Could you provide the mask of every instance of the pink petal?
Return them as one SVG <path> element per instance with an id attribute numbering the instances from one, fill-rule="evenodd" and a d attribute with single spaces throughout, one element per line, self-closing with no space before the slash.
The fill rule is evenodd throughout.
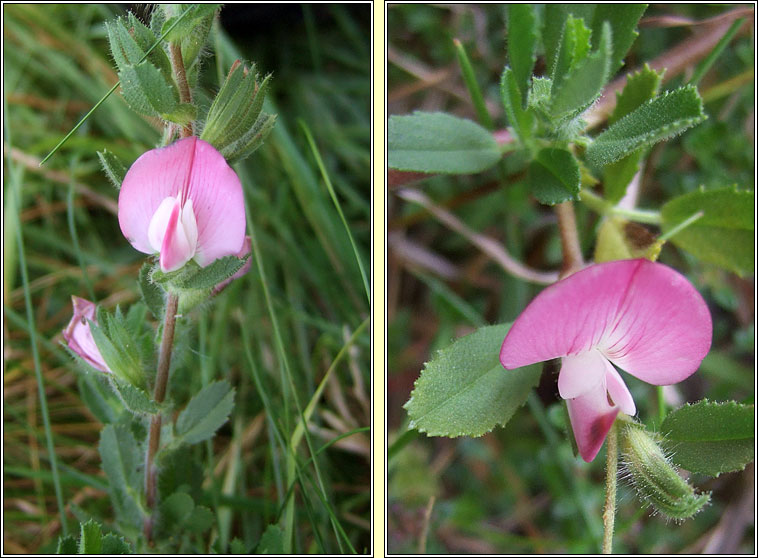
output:
<path id="1" fill-rule="evenodd" d="M 590 266 L 544 289 L 527 307 L 512 325 L 501 347 L 500 361 L 507 370 L 563 356 L 580 354 L 596 346 L 614 322 L 629 282 L 639 264 L 637 260 L 611 262 Z"/>
<path id="2" fill-rule="evenodd" d="M 597 455 L 619 411 L 618 406 L 612 406 L 608 401 L 605 380 L 594 388 L 581 396 L 567 401 L 568 413 L 579 453 L 585 462 L 591 462 Z"/>
<path id="3" fill-rule="evenodd" d="M 71 320 L 63 332 L 63 336 L 70 349 L 73 351 L 94 368 L 103 372 L 111 372 L 104 360 L 93 338 L 88 320 L 95 322 L 96 307 L 94 303 L 72 295 L 72 300 L 74 312 Z"/>
<path id="4" fill-rule="evenodd" d="M 195 252 L 195 245 L 190 245 L 181 216 L 180 200 L 176 200 L 167 223 L 160 251 L 160 263 L 161 269 L 165 272 L 175 271 L 181 268 L 191 259 Z M 189 208 L 185 207 L 185 211 Z M 191 206 L 189 209 L 191 213 Z"/>
<path id="5" fill-rule="evenodd" d="M 203 267 L 218 258 L 237 253 L 242 246 L 246 227 L 243 194 L 240 181 L 219 152 L 209 144 L 195 137 L 180 140 L 169 146 L 149 151 L 137 159 L 125 176 L 119 195 L 119 221 L 122 232 L 137 250 L 146 253 L 155 253 L 148 233 L 153 216 L 167 197 L 180 198 L 183 209 L 191 199 L 197 230 L 197 249 L 193 257 Z"/>
<path id="6" fill-rule="evenodd" d="M 614 368 L 599 351 L 592 349 L 578 355 L 563 357 L 558 382 L 559 395 L 564 399 L 572 399 L 582 395 L 602 384 L 609 368 Z"/>
<path id="7" fill-rule="evenodd" d="M 636 414 L 636 406 L 629 390 L 618 372 L 609 362 L 608 370 L 605 378 L 608 395 L 615 405 L 625 414 L 632 416 Z"/>
<path id="8" fill-rule="evenodd" d="M 712 327 L 709 312 L 701 296 L 683 276 L 666 266 L 643 259 L 607 262 L 590 266 L 548 287 L 535 298 L 513 324 L 502 345 L 500 359 L 505 368 L 510 369 L 563 356 L 576 355 L 595 347 L 618 366 L 648 383 L 665 384 L 680 381 L 695 371 L 710 347 Z"/>
<path id="9" fill-rule="evenodd" d="M 712 337 L 712 322 L 708 308 L 702 297 L 686 278 L 669 267 L 646 260 L 637 260 L 639 264 L 628 287 L 624 301 L 618 311 L 613 325 L 606 333 L 599 347 L 612 362 L 627 372 L 646 382 L 656 385 L 672 384 L 683 380 L 695 372 L 710 348 Z"/>
<path id="10" fill-rule="evenodd" d="M 198 236 L 196 253 L 194 259 L 199 265 L 204 266 L 219 258 L 239 253 L 243 245 L 246 229 L 245 208 L 242 187 L 238 177 L 218 151 L 213 146 L 197 138 L 195 161 L 187 195 L 192 200 L 197 223 Z"/>

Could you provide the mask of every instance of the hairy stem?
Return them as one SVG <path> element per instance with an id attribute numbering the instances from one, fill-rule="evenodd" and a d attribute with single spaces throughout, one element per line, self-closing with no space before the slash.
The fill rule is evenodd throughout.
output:
<path id="1" fill-rule="evenodd" d="M 180 99 L 180 103 L 191 103 L 191 94 L 188 82 L 186 76 L 186 72 L 181 51 L 181 47 L 179 43 L 175 42 L 171 42 L 169 48 L 172 68 L 176 82 L 178 86 Z M 189 137 L 193 135 L 191 123 L 181 128 L 180 135 L 183 138 Z"/>
<path id="2" fill-rule="evenodd" d="M 610 430 L 607 439 L 606 476 L 606 495 L 603 516 L 604 534 L 603 538 L 602 551 L 603 554 L 611 554 L 614 529 L 616 506 L 617 479 L 618 459 L 618 432 L 617 421 L 615 421 Z"/>
<path id="3" fill-rule="evenodd" d="M 159 353 L 158 367 L 156 376 L 153 400 L 159 404 L 164 401 L 168 382 L 178 303 L 178 296 L 174 294 L 169 294 L 166 305 L 162 338 Z M 160 412 L 152 416 L 148 438 L 148 447 L 145 466 L 145 483 L 146 503 L 151 515 L 145 519 L 144 530 L 146 538 L 150 541 L 152 533 L 152 513 L 156 504 L 157 472 L 154 464 L 154 460 L 160 446 L 160 440 L 162 421 Z"/>
<path id="4" fill-rule="evenodd" d="M 571 201 L 566 201 L 555 206 L 555 211 L 557 215 L 563 255 L 563 263 L 560 276 L 563 278 L 581 269 L 583 265 L 583 261 L 576 223 L 573 205 Z"/>

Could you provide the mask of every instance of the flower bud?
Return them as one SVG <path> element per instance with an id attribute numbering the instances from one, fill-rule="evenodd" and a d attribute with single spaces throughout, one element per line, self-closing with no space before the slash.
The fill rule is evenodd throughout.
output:
<path id="1" fill-rule="evenodd" d="M 89 301 L 72 295 L 72 300 L 74 313 L 70 322 L 63 332 L 63 336 L 70 350 L 74 352 L 92 367 L 102 372 L 111 372 L 94 340 L 89 321 L 97 323 L 95 314 L 97 305 Z"/>
<path id="2" fill-rule="evenodd" d="M 654 435 L 646 431 L 642 425 L 629 423 L 621 429 L 621 446 L 625 469 L 640 498 L 664 516 L 677 520 L 682 520 L 692 517 L 710 501 L 710 493 L 696 494 L 694 489 L 680 476 L 668 457 L 664 453 Z"/>

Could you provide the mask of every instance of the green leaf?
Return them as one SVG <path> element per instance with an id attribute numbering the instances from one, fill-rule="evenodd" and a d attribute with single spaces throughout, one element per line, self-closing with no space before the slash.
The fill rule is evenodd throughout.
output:
<path id="1" fill-rule="evenodd" d="M 141 60 L 144 55 L 145 51 L 134 39 L 128 32 L 126 20 L 119 18 L 114 21 L 105 23 L 111 52 L 118 69 L 120 70 L 135 65 Z"/>
<path id="2" fill-rule="evenodd" d="M 165 120 L 176 123 L 184 127 L 197 118 L 197 110 L 194 105 L 187 103 L 182 103 L 177 105 L 169 112 L 165 113 L 161 113 L 161 117 Z"/>
<path id="3" fill-rule="evenodd" d="M 230 544 L 230 551 L 229 549 L 230 554 L 236 555 L 251 554 L 245 545 L 240 539 L 235 537 Z"/>
<path id="4" fill-rule="evenodd" d="M 80 536 L 78 548 L 78 554 L 102 554 L 102 533 L 100 525 L 91 519 L 80 526 Z"/>
<path id="5" fill-rule="evenodd" d="M 221 4 L 196 4 L 189 8 L 192 11 L 182 19 L 164 39 L 168 42 L 176 42 L 191 36 L 197 26 L 201 24 L 203 19 L 214 14 Z M 179 18 L 181 14 L 171 15 L 164 21 L 161 31 L 162 36 Z M 185 6 L 176 5 L 175 8 L 180 9 Z"/>
<path id="6" fill-rule="evenodd" d="M 609 124 L 613 124 L 628 114 L 655 98 L 658 94 L 665 70 L 658 72 L 652 69 L 646 64 L 643 68 L 637 72 L 628 75 L 626 84 L 621 92 L 617 92 L 616 97 L 616 105 L 608 120 Z"/>
<path id="7" fill-rule="evenodd" d="M 188 520 L 192 514 L 195 507 L 194 501 L 189 494 L 182 492 L 176 492 L 163 500 L 159 507 L 158 529 L 162 532 L 169 533 L 176 533 L 186 520 Z"/>
<path id="8" fill-rule="evenodd" d="M 159 407 L 145 391 L 126 382 L 113 378 L 112 384 L 116 392 L 126 408 L 133 413 L 139 415 L 154 414 L 159 411 Z"/>
<path id="9" fill-rule="evenodd" d="M 109 533 L 103 537 L 102 546 L 102 553 L 105 555 L 113 555 L 132 554 L 134 553 L 126 540 L 112 533 Z"/>
<path id="10" fill-rule="evenodd" d="M 741 191 L 731 187 L 714 190 L 699 190 L 672 199 L 661 207 L 662 228 L 665 232 L 680 224 L 686 219 L 699 212 L 703 213 L 702 217 L 673 236 L 670 241 L 679 247 L 706 261 L 734 272 L 742 276 L 754 274 L 754 218 L 755 194 L 751 191 Z"/>
<path id="11" fill-rule="evenodd" d="M 537 385 L 541 372 L 539 364 L 512 370 L 505 370 L 499 362 L 500 347 L 511 324 L 482 327 L 472 334 L 454 341 L 450 346 L 442 350 L 428 363 L 415 383 L 414 389 L 408 402 L 404 406 L 410 417 L 410 427 L 432 436 L 480 436 L 490 431 L 498 424 L 505 425 L 517 408 L 524 404 L 531 389 Z"/>
<path id="12" fill-rule="evenodd" d="M 159 457 L 158 488 L 160 499 L 164 499 L 175 492 L 187 492 L 195 499 L 201 499 L 201 486 L 204 478 L 203 471 L 190 452 L 190 448 L 185 446 L 169 452 L 162 452 Z"/>
<path id="13" fill-rule="evenodd" d="M 116 155 L 106 149 L 102 151 L 97 151 L 97 154 L 102 166 L 103 170 L 110 181 L 119 190 L 127 171 L 127 169 Z"/>
<path id="14" fill-rule="evenodd" d="M 284 534 L 281 528 L 276 524 L 269 524 L 262 536 L 257 548 L 257 554 L 266 554 L 279 555 L 284 554 Z"/>
<path id="15" fill-rule="evenodd" d="M 391 115 L 388 125 L 388 167 L 400 170 L 433 173 L 468 174 L 481 172 L 495 165 L 501 158 L 500 149 L 490 133 L 485 129 L 473 122 L 443 113 L 416 112 L 411 115 L 399 116 Z"/>
<path id="16" fill-rule="evenodd" d="M 129 35 L 143 52 L 146 52 L 155 44 L 159 37 L 154 34 L 152 30 L 147 27 L 136 18 L 133 13 L 129 12 L 128 17 L 128 25 Z M 172 70 L 170 61 L 164 49 L 159 46 L 153 49 L 149 54 L 147 59 L 160 69 L 164 76 L 172 75 Z M 129 63 L 133 65 L 139 62 L 141 58 L 136 58 Z"/>
<path id="17" fill-rule="evenodd" d="M 613 39 L 611 64 L 610 69 L 611 74 L 615 73 L 623 64 L 623 60 L 638 35 L 636 27 L 639 20 L 647 8 L 647 4 L 629 4 L 617 3 L 607 4 L 599 3 L 595 9 L 592 27 L 594 33 L 600 32 L 605 21 L 610 25 Z"/>
<path id="18" fill-rule="evenodd" d="M 552 88 L 552 80 L 549 78 L 533 77 L 532 82 L 532 86 L 529 92 L 527 103 L 528 108 L 532 108 L 539 109 L 545 112 L 549 106 Z M 501 77 L 501 92 L 502 90 L 503 82 Z"/>
<path id="19" fill-rule="evenodd" d="M 223 380 L 209 384 L 192 398 L 187 406 L 180 414 L 176 424 L 177 434 L 183 443 L 192 444 L 211 438 L 220 427 L 226 422 L 234 404 L 234 390 L 227 381 Z"/>
<path id="20" fill-rule="evenodd" d="M 56 552 L 56 554 L 69 555 L 73 555 L 77 554 L 78 550 L 76 539 L 73 536 L 69 535 L 64 537 L 63 536 L 59 537 Z"/>
<path id="21" fill-rule="evenodd" d="M 564 24 L 564 28 L 554 66 L 551 72 L 551 76 L 553 83 L 556 87 L 562 83 L 569 73 L 573 71 L 585 60 L 589 53 L 591 30 L 586 27 L 583 20 L 575 18 L 569 15 Z"/>
<path id="22" fill-rule="evenodd" d="M 108 424 L 101 431 L 99 449 L 103 468 L 108 478 L 112 501 L 117 515 L 124 521 L 134 526 L 141 528 L 142 518 L 141 506 L 139 502 L 142 486 L 142 479 L 141 472 L 143 464 L 144 455 L 129 428 L 123 425 Z"/>
<path id="23" fill-rule="evenodd" d="M 513 72 L 510 68 L 506 67 L 501 77 L 500 88 L 501 97 L 504 107 L 507 119 L 517 137 L 525 144 L 532 137 L 535 120 L 533 112 L 522 108 L 523 104 L 522 96 L 517 85 Z"/>
<path id="24" fill-rule="evenodd" d="M 596 5 L 592 4 L 546 4 L 544 8 L 542 35 L 546 61 L 546 67 L 550 69 L 554 68 L 559 51 L 561 41 L 565 26 L 566 19 L 571 15 L 579 19 L 583 19 L 586 24 L 590 25 L 593 20 Z M 600 35 L 597 32 L 595 36 Z"/>
<path id="25" fill-rule="evenodd" d="M 545 148 L 539 151 L 535 160 L 530 163 L 527 177 L 531 190 L 540 202 L 544 204 L 552 205 L 569 200 L 575 200 L 580 190 L 581 180 L 581 175 L 578 163 L 572 154 L 565 149 L 553 148 Z"/>
<path id="26" fill-rule="evenodd" d="M 185 524 L 187 530 L 193 533 L 203 533 L 212 527 L 214 523 L 215 517 L 211 510 L 203 506 L 196 506 L 189 517 L 186 519 Z"/>
<path id="27" fill-rule="evenodd" d="M 153 267 L 151 264 L 146 262 L 140 269 L 138 277 L 138 283 L 143 301 L 155 319 L 162 320 L 163 318 L 165 303 L 165 291 L 157 284 L 152 281 L 151 274 Z"/>
<path id="28" fill-rule="evenodd" d="M 623 91 L 617 94 L 617 101 L 613 112 L 609 118 L 609 124 L 613 124 L 657 96 L 664 71 L 657 72 L 645 64 L 644 68 L 636 73 L 629 75 Z M 629 184 L 637 172 L 646 148 L 640 148 L 621 159 L 606 166 L 603 170 L 603 186 L 606 199 L 613 203 L 620 201 L 623 197 Z"/>
<path id="29" fill-rule="evenodd" d="M 142 114 L 153 116 L 169 115 L 176 110 L 179 101 L 178 94 L 173 82 L 169 83 L 157 67 L 147 60 L 135 66 L 125 66 L 119 73 L 120 84 L 124 98 L 132 109 Z"/>
<path id="30" fill-rule="evenodd" d="M 554 84 L 550 108 L 550 113 L 554 118 L 561 119 L 579 114 L 585 110 L 600 94 L 610 75 L 611 39 L 610 25 L 603 25 L 598 48 L 575 67 L 558 86 Z"/>
<path id="31" fill-rule="evenodd" d="M 586 152 L 587 161 L 593 166 L 601 167 L 618 160 L 642 147 L 650 146 L 662 140 L 676 135 L 704 120 L 702 100 L 694 87 L 687 86 L 664 94 L 644 104 L 612 125 L 595 139 Z"/>
<path id="32" fill-rule="evenodd" d="M 754 459 L 754 406 L 739 404 L 733 401 L 721 403 L 704 400 L 695 404 L 682 406 L 668 414 L 661 426 L 661 431 L 666 437 L 667 444 L 671 451 L 674 462 L 681 467 L 692 472 L 717 476 L 722 473 L 741 470 Z"/>
<path id="33" fill-rule="evenodd" d="M 531 77 L 536 58 L 537 40 L 537 22 L 533 6 L 528 4 L 510 4 L 507 8 L 507 43 L 509 64 L 513 71 L 514 79 L 522 98 L 526 98 L 529 78 Z"/>

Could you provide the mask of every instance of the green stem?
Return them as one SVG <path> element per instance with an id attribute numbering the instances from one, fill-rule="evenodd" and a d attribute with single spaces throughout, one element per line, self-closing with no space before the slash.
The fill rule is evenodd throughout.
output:
<path id="1" fill-rule="evenodd" d="M 581 190 L 580 196 L 580 200 L 592 210 L 602 215 L 613 215 L 623 217 L 635 222 L 658 225 L 662 222 L 661 214 L 657 211 L 621 208 L 616 206 L 589 190 Z"/>
<path id="2" fill-rule="evenodd" d="M 472 100 L 479 122 L 489 130 L 493 130 L 494 126 L 493 122 L 486 107 L 485 101 L 475 75 L 473 68 L 462 44 L 457 38 L 453 40 L 459 64 L 461 68 L 463 78 Z"/>
<path id="3" fill-rule="evenodd" d="M 166 305 L 165 311 L 163 332 L 159 352 L 159 357 L 154 390 L 154 401 L 159 404 L 164 401 L 168 383 L 178 303 L 178 296 L 174 294 L 169 294 Z M 152 515 L 157 499 L 157 470 L 154 465 L 154 460 L 160 446 L 160 441 L 162 421 L 162 416 L 160 412 L 152 416 L 148 438 L 148 446 L 145 465 L 145 486 L 146 502 L 150 515 L 145 519 L 143 527 L 144 533 L 148 541 L 151 541 L 153 520 Z"/>
<path id="4" fill-rule="evenodd" d="M 611 554 L 614 530 L 616 507 L 617 479 L 618 461 L 618 444 L 617 421 L 615 421 L 610 430 L 607 437 L 606 478 L 606 492 L 605 505 L 603 516 L 604 533 L 602 547 L 602 554 Z"/>
<path id="5" fill-rule="evenodd" d="M 583 259 L 578 234 L 573 204 L 570 200 L 556 205 L 555 212 L 558 219 L 559 230 L 563 255 L 563 263 L 560 276 L 564 277 L 582 268 L 583 264 Z"/>

